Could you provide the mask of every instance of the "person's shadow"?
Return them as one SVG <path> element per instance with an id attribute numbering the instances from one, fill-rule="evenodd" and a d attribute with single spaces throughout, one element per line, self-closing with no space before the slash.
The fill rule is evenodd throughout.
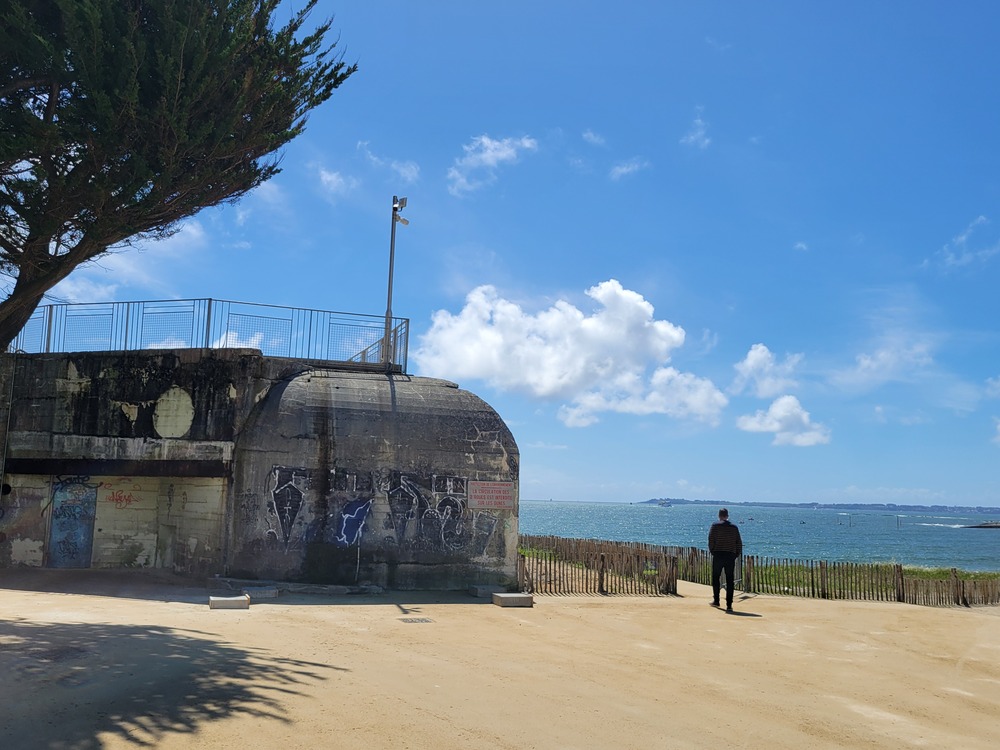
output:
<path id="1" fill-rule="evenodd" d="M 733 609 L 735 610 L 726 610 L 726 614 L 730 616 L 749 617 L 759 618 L 763 617 L 763 615 L 756 613 L 747 612 Z"/>
<path id="2" fill-rule="evenodd" d="M 726 614 L 731 616 L 750 617 L 758 618 L 764 616 L 760 614 L 734 609 L 732 610 L 726 610 Z M 738 603 L 744 603 L 755 598 L 756 594 L 743 594 L 735 597 L 734 601 Z"/>

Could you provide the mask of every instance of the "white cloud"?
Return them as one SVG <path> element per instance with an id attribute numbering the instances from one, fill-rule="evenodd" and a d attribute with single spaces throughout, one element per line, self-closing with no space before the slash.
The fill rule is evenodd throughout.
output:
<path id="1" fill-rule="evenodd" d="M 930 423 L 932 419 L 920 411 L 913 413 L 905 414 L 899 417 L 899 424 L 906 426 L 916 426 Z"/>
<path id="2" fill-rule="evenodd" d="M 341 172 L 328 170 L 320 167 L 318 171 L 321 183 L 329 197 L 344 197 L 356 190 L 359 184 L 358 180 L 352 177 L 342 175 Z"/>
<path id="3" fill-rule="evenodd" d="M 940 267 L 947 271 L 968 267 L 974 265 L 983 265 L 992 257 L 1000 252 L 1000 242 L 995 242 L 991 245 L 974 249 L 970 245 L 971 237 L 977 229 L 990 223 L 985 216 L 980 215 L 970 223 L 968 227 L 946 244 L 935 254 L 934 259 Z M 929 264 L 926 260 L 924 266 Z"/>
<path id="4" fill-rule="evenodd" d="M 132 298 L 136 299 L 136 290 L 141 290 L 139 297 L 168 298 L 177 296 L 170 281 L 180 268 L 187 268 L 187 260 L 209 246 L 209 239 L 204 227 L 198 220 L 190 219 L 183 223 L 173 235 L 162 240 L 146 240 L 137 242 L 133 247 L 114 250 L 78 268 L 67 278 L 54 287 L 47 295 L 50 299 L 71 302 L 114 302 L 122 289 L 133 289 Z"/>
<path id="5" fill-rule="evenodd" d="M 232 331 L 228 331 L 211 343 L 211 348 L 242 348 L 261 349 L 264 338 L 264 334 L 260 332 L 256 332 L 245 338 L 241 337 L 239 333 Z"/>
<path id="6" fill-rule="evenodd" d="M 192 345 L 192 341 L 171 335 L 165 338 L 145 345 L 144 348 L 153 349 L 169 349 L 190 348 Z"/>
<path id="7" fill-rule="evenodd" d="M 283 189 L 276 180 L 276 178 L 272 178 L 258 186 L 246 196 L 263 203 L 269 208 L 276 209 L 287 210 L 289 202 L 287 195 Z"/>
<path id="8" fill-rule="evenodd" d="M 115 301 L 119 284 L 113 281 L 103 282 L 93 276 L 93 271 L 80 269 L 59 283 L 46 294 L 43 304 L 56 303 L 86 303 Z"/>
<path id="9" fill-rule="evenodd" d="M 235 207 L 231 208 L 235 214 L 235 225 L 241 227 L 246 226 L 251 219 L 262 212 L 272 221 L 276 213 L 285 216 L 290 215 L 292 208 L 288 195 L 278 182 L 284 178 L 280 175 L 263 183 L 255 188 L 243 198 Z"/>
<path id="10" fill-rule="evenodd" d="M 976 384 L 966 382 L 950 376 L 938 377 L 935 389 L 937 398 L 935 402 L 959 414 L 969 414 L 977 410 L 984 395 L 982 388 Z"/>
<path id="11" fill-rule="evenodd" d="M 609 171 L 609 176 L 612 180 L 617 181 L 623 177 L 638 172 L 651 166 L 649 162 L 638 158 L 634 158 L 626 162 L 616 165 Z"/>
<path id="12" fill-rule="evenodd" d="M 706 149 L 712 141 L 707 134 L 707 129 L 708 125 L 702 117 L 702 107 L 696 108 L 696 114 L 689 130 L 680 140 L 681 144 L 694 147 L 701 149 Z"/>
<path id="13" fill-rule="evenodd" d="M 808 251 L 809 247 L 807 243 L 803 242 L 796 242 L 793 246 L 794 250 L 802 252 Z"/>
<path id="14" fill-rule="evenodd" d="M 568 449 L 568 446 L 564 444 L 555 444 L 543 442 L 536 442 L 525 445 L 527 447 L 538 450 L 555 450 L 560 451 Z"/>
<path id="15" fill-rule="evenodd" d="M 404 183 L 411 184 L 416 182 L 419 178 L 420 167 L 417 163 L 409 160 L 404 162 L 393 160 L 389 163 L 391 168 Z"/>
<path id="16" fill-rule="evenodd" d="M 463 146 L 464 156 L 456 159 L 453 165 L 448 171 L 449 191 L 452 195 L 459 196 L 474 191 L 495 181 L 497 168 L 501 165 L 515 163 L 522 152 L 537 150 L 537 141 L 530 137 L 494 139 L 485 134 L 472 139 L 471 143 Z"/>
<path id="17" fill-rule="evenodd" d="M 928 367 L 933 364 L 930 342 L 923 340 L 912 340 L 909 336 L 899 335 L 887 337 L 882 346 L 871 353 L 864 353 L 857 355 L 855 365 L 851 368 L 834 372 L 830 378 L 831 382 L 838 387 L 855 390 L 870 390 L 891 381 L 910 379 L 917 370 Z"/>
<path id="18" fill-rule="evenodd" d="M 100 262 L 125 283 L 158 286 L 161 276 L 161 265 L 171 264 L 187 256 L 191 256 L 208 248 L 211 242 L 203 224 L 197 220 L 192 219 L 184 222 L 177 232 L 164 240 L 143 242 L 138 248 L 139 252 L 112 253 Z"/>
<path id="19" fill-rule="evenodd" d="M 706 355 L 717 347 L 719 340 L 718 334 L 708 329 L 703 329 L 698 351 L 698 355 Z"/>
<path id="20" fill-rule="evenodd" d="M 920 410 L 905 412 L 899 408 L 891 405 L 886 406 L 881 404 L 874 407 L 873 412 L 873 419 L 879 424 L 897 424 L 906 427 L 916 426 L 926 424 L 931 421 L 930 417 Z"/>
<path id="21" fill-rule="evenodd" d="M 995 427 L 996 429 L 996 433 L 991 441 L 1000 444 L 1000 418 L 994 418 Z"/>
<path id="22" fill-rule="evenodd" d="M 798 399 L 790 395 L 778 397 L 770 406 L 767 411 L 759 410 L 753 415 L 745 415 L 738 418 L 737 427 L 742 430 L 750 432 L 768 432 L 774 434 L 773 445 L 811 446 L 828 443 L 830 439 L 829 429 L 821 424 L 813 423 L 808 412 L 803 409 Z"/>
<path id="23" fill-rule="evenodd" d="M 994 378 L 988 378 L 986 382 L 986 396 L 992 398 L 1000 398 L 1000 377 L 996 377 Z"/>
<path id="24" fill-rule="evenodd" d="M 748 387 L 752 387 L 753 394 L 760 398 L 772 398 L 799 385 L 791 376 L 794 370 L 803 358 L 801 354 L 787 355 L 782 363 L 777 363 L 773 354 L 764 344 L 758 343 L 752 346 L 743 360 L 735 365 L 737 375 L 729 389 L 729 393 L 740 394 Z"/>
<path id="25" fill-rule="evenodd" d="M 710 381 L 666 366 L 672 350 L 684 344 L 684 330 L 667 321 L 655 319 L 653 306 L 636 292 L 623 288 L 619 282 L 610 279 L 587 290 L 586 294 L 598 303 L 598 310 L 588 315 L 563 299 L 533 315 L 515 303 L 500 297 L 492 286 L 480 286 L 468 294 L 464 308 L 456 316 L 445 310 L 435 312 L 430 331 L 423 337 L 413 356 L 422 374 L 453 379 L 480 379 L 499 389 L 525 393 L 533 397 L 564 401 L 558 415 L 569 426 L 584 426 L 597 421 L 599 413 L 660 414 L 715 423 L 728 400 Z"/>
<path id="26" fill-rule="evenodd" d="M 707 379 L 688 373 L 682 373 L 671 367 L 661 367 L 655 369 L 647 384 L 638 378 L 622 378 L 607 385 L 597 385 L 598 389 L 576 397 L 571 405 L 560 407 L 559 416 L 567 426 L 581 427 L 596 423 L 601 412 L 613 412 L 640 415 L 662 414 L 678 419 L 693 419 L 713 424 L 717 423 L 719 414 L 727 403 L 726 397 Z"/>
<path id="27" fill-rule="evenodd" d="M 589 129 L 588 129 L 581 134 L 584 141 L 592 145 L 601 146 L 605 145 L 605 138 L 601 135 L 596 133 Z"/>
<path id="28" fill-rule="evenodd" d="M 405 183 L 410 184 L 414 183 L 419 179 L 420 167 L 416 162 L 410 160 L 404 161 L 400 161 L 381 157 L 373 153 L 368 147 L 368 141 L 359 141 L 357 145 L 357 149 L 363 152 L 370 163 L 377 167 L 387 167 L 393 171 Z"/>

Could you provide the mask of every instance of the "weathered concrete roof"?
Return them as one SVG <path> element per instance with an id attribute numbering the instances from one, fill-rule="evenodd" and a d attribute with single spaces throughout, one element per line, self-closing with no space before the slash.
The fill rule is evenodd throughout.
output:
<path id="1" fill-rule="evenodd" d="M 426 460 L 430 452 L 471 452 L 474 442 L 480 452 L 486 444 L 493 444 L 501 454 L 517 456 L 517 449 L 512 435 L 497 413 L 481 398 L 449 381 L 415 376 L 349 372 L 323 368 L 310 368 L 273 384 L 250 416 L 238 441 L 242 449 L 273 451 L 279 454 L 303 450 L 302 441 L 324 441 L 341 462 L 349 457 L 343 454 L 349 450 L 351 462 L 364 464 L 389 452 L 396 454 L 396 464 L 401 456 L 411 455 L 413 461 Z"/>

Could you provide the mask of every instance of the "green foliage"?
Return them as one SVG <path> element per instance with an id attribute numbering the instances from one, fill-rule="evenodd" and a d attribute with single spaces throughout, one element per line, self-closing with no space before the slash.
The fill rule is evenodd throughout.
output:
<path id="1" fill-rule="evenodd" d="M 924 580 L 950 580 L 952 576 L 952 568 L 931 568 L 903 566 L 903 577 Z M 982 571 L 972 571 L 956 570 L 956 576 L 958 580 L 978 580 L 983 581 L 1000 580 L 1000 572 Z"/>
<path id="2" fill-rule="evenodd" d="M 327 99 L 355 70 L 323 42 L 332 24 L 328 20 L 306 34 L 303 27 L 316 1 L 312 0 L 282 28 L 271 24 L 280 0 L 7 0 L 0 8 L 0 271 L 15 281 L 0 307 L 0 347 L 10 343 L 45 293 L 80 264 L 136 239 L 169 236 L 180 220 L 210 206 L 237 199 L 280 171 L 275 152 L 302 132 L 309 112 Z"/>
<path id="3" fill-rule="evenodd" d="M 519 554 L 524 557 L 536 559 L 547 559 L 556 560 L 560 558 L 557 553 L 554 551 L 522 546 L 517 549 Z"/>

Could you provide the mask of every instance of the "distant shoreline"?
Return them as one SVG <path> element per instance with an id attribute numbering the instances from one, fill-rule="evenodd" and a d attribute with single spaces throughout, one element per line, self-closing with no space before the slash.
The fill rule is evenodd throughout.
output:
<path id="1" fill-rule="evenodd" d="M 642 501 L 585 501 L 563 500 L 526 500 L 530 502 L 583 502 L 662 505 L 701 505 L 739 507 L 763 507 L 846 510 L 876 510 L 894 512 L 916 511 L 987 514 L 1000 515 L 1000 507 L 982 506 L 957 506 L 878 503 L 824 503 L 810 502 L 806 503 L 751 501 L 729 501 L 674 498 L 656 498 Z"/>
<path id="2" fill-rule="evenodd" d="M 882 510 L 887 511 L 907 511 L 958 512 L 1000 514 L 1000 507 L 972 506 L 921 505 L 913 504 L 871 503 L 794 503 L 743 501 L 729 501 L 725 502 L 715 501 L 666 498 L 659 498 L 643 501 L 639 504 L 655 504 L 668 503 L 672 505 L 727 505 L 745 507 L 778 507 L 785 508 L 792 507 L 810 509 Z"/>

